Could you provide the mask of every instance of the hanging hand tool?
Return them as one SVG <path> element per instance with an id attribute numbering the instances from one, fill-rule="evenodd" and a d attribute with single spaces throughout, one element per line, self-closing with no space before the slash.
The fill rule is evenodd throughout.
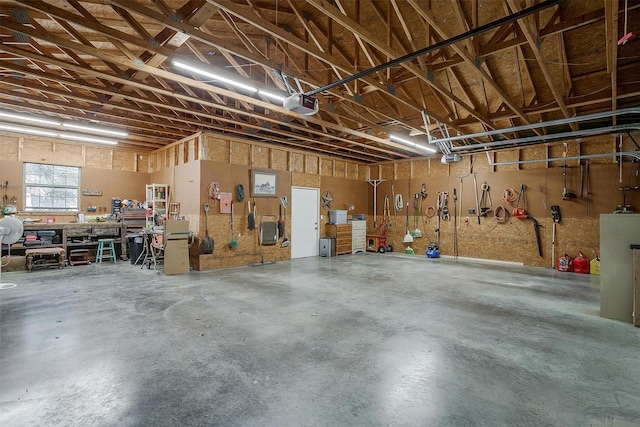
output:
<path id="1" fill-rule="evenodd" d="M 512 210 L 512 214 L 514 218 L 521 219 L 526 219 L 528 215 L 526 211 L 526 201 L 525 188 L 524 184 L 521 184 L 516 204 L 516 207 Z M 520 207 L 520 202 L 522 199 L 523 207 Z"/>
<path id="2" fill-rule="evenodd" d="M 385 226 L 389 226 L 390 224 L 390 205 L 389 198 L 388 194 L 385 194 L 383 210 L 383 219 L 382 221 Z"/>
<path id="3" fill-rule="evenodd" d="M 490 211 L 492 206 L 492 202 L 490 192 L 490 188 L 486 181 L 481 185 L 482 193 L 479 205 L 480 212 L 479 216 L 485 216 Z"/>
<path id="4" fill-rule="evenodd" d="M 406 234 L 403 240 L 403 243 L 409 243 L 413 242 L 413 237 L 409 232 L 409 204 L 407 201 L 406 206 L 406 220 L 405 224 Z"/>
<path id="5" fill-rule="evenodd" d="M 459 209 L 462 214 L 463 210 L 463 206 L 462 208 L 463 198 L 463 178 L 464 178 L 470 174 L 466 174 L 464 175 L 458 175 L 456 176 L 460 179 L 460 183 L 459 200 L 460 200 L 459 205 Z M 459 226 L 462 226 L 462 215 L 460 218 Z"/>
<path id="6" fill-rule="evenodd" d="M 448 204 L 448 193 L 446 192 L 442 192 L 444 193 L 439 193 L 441 194 L 443 198 L 442 209 L 442 219 L 445 220 L 450 220 L 450 216 Z"/>
<path id="7" fill-rule="evenodd" d="M 391 186 L 392 192 L 392 199 L 394 203 L 396 198 L 395 195 L 394 185 L 392 182 Z M 397 210 L 395 206 L 394 207 L 394 222 L 397 227 Z"/>
<path id="8" fill-rule="evenodd" d="M 560 209 L 559 205 L 552 205 L 550 208 L 553 222 L 552 225 L 552 243 L 551 268 L 554 269 L 555 267 L 555 246 L 556 226 L 561 220 L 561 216 Z"/>
<path id="9" fill-rule="evenodd" d="M 457 189 L 453 188 L 453 194 L 454 216 L 454 235 L 453 239 L 454 253 L 454 257 L 457 258 L 458 256 L 458 243 L 457 222 L 457 195 L 456 190 Z"/>
<path id="10" fill-rule="evenodd" d="M 435 233 L 436 237 L 436 246 L 439 247 L 440 224 L 441 219 L 441 215 L 443 203 L 443 197 L 441 192 L 437 192 L 436 212 L 436 216 L 437 214 Z"/>
<path id="11" fill-rule="evenodd" d="M 589 202 L 590 204 L 589 195 L 589 161 L 585 161 L 585 176 L 584 174 L 585 181 L 585 207 L 586 213 L 585 211 L 586 216 L 590 216 L 589 207 Z"/>
<path id="12" fill-rule="evenodd" d="M 247 219 L 248 225 L 248 230 L 253 231 L 255 228 L 255 216 L 252 210 L 251 206 L 251 202 L 252 201 L 248 200 L 248 215 Z"/>
<path id="13" fill-rule="evenodd" d="M 423 222 L 423 226 L 425 226 L 426 222 L 425 218 L 423 214 L 423 201 L 427 198 L 426 185 L 424 182 L 421 187 L 420 198 L 420 205 L 419 209 Z"/>
<path id="14" fill-rule="evenodd" d="M 413 233 L 414 238 L 422 237 L 422 235 L 421 231 L 418 226 L 418 218 L 420 210 L 419 211 L 420 198 L 420 194 L 416 193 L 414 196 L 414 214 L 415 220 L 414 218 L 415 229 Z"/>
<path id="15" fill-rule="evenodd" d="M 575 194 L 567 191 L 567 162 L 565 159 L 563 167 L 563 187 L 562 200 L 571 200 L 577 197 L 576 196 Z M 568 143 L 563 143 L 565 148 L 565 150 L 562 157 L 566 157 L 568 154 Z"/>
<path id="16" fill-rule="evenodd" d="M 538 252 L 540 257 L 542 257 L 542 253 L 541 240 L 539 229 L 540 226 L 536 219 L 530 215 L 526 216 L 532 221 L 537 244 Z"/>
<path id="17" fill-rule="evenodd" d="M 479 225 L 480 223 L 480 206 L 478 192 L 477 181 L 477 177 L 475 172 L 474 175 L 474 180 L 475 194 L 476 208 L 476 212 L 478 223 Z"/>

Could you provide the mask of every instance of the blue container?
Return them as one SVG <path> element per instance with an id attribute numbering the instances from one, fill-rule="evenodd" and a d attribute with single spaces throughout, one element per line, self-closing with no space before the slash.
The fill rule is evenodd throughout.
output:
<path id="1" fill-rule="evenodd" d="M 440 254 L 440 251 L 436 249 L 428 249 L 427 248 L 426 253 L 427 258 L 439 258 Z"/>

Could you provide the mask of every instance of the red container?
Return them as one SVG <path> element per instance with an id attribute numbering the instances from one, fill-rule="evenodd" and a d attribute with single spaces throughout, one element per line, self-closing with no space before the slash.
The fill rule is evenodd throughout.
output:
<path id="1" fill-rule="evenodd" d="M 579 256 L 574 259 L 573 262 L 573 268 L 575 273 L 588 274 L 590 273 L 590 261 L 585 257 L 581 251 L 579 251 Z"/>
<path id="2" fill-rule="evenodd" d="M 563 272 L 572 272 L 573 270 L 573 259 L 569 255 L 565 253 L 566 254 L 562 257 L 558 259 L 558 265 L 557 267 L 558 271 Z"/>

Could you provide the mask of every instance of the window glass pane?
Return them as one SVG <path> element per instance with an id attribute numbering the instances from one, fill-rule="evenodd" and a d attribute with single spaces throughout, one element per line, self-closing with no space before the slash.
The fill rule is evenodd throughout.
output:
<path id="1" fill-rule="evenodd" d="M 78 189 L 79 185 L 80 168 L 68 166 L 63 166 L 29 163 L 25 163 L 25 210 L 77 210 L 79 207 Z"/>
<path id="2" fill-rule="evenodd" d="M 41 165 L 40 176 L 40 183 L 43 184 L 50 184 L 55 182 L 54 179 L 54 166 L 52 165 Z"/>

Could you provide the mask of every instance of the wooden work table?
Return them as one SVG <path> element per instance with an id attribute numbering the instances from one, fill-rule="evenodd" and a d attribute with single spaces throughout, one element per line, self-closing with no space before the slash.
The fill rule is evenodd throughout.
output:
<path id="1" fill-rule="evenodd" d="M 88 222 L 86 223 L 24 223 L 24 232 L 35 232 L 47 230 L 55 231 L 57 236 L 60 238 L 60 242 L 44 245 L 26 246 L 22 244 L 15 244 L 11 245 L 11 254 L 21 254 L 29 249 L 62 248 L 68 255 L 72 249 L 86 249 L 93 250 L 97 249 L 99 238 L 114 238 L 116 244 L 120 244 L 122 248 L 122 255 L 126 257 L 126 240 L 124 235 L 125 229 L 120 222 Z"/>

